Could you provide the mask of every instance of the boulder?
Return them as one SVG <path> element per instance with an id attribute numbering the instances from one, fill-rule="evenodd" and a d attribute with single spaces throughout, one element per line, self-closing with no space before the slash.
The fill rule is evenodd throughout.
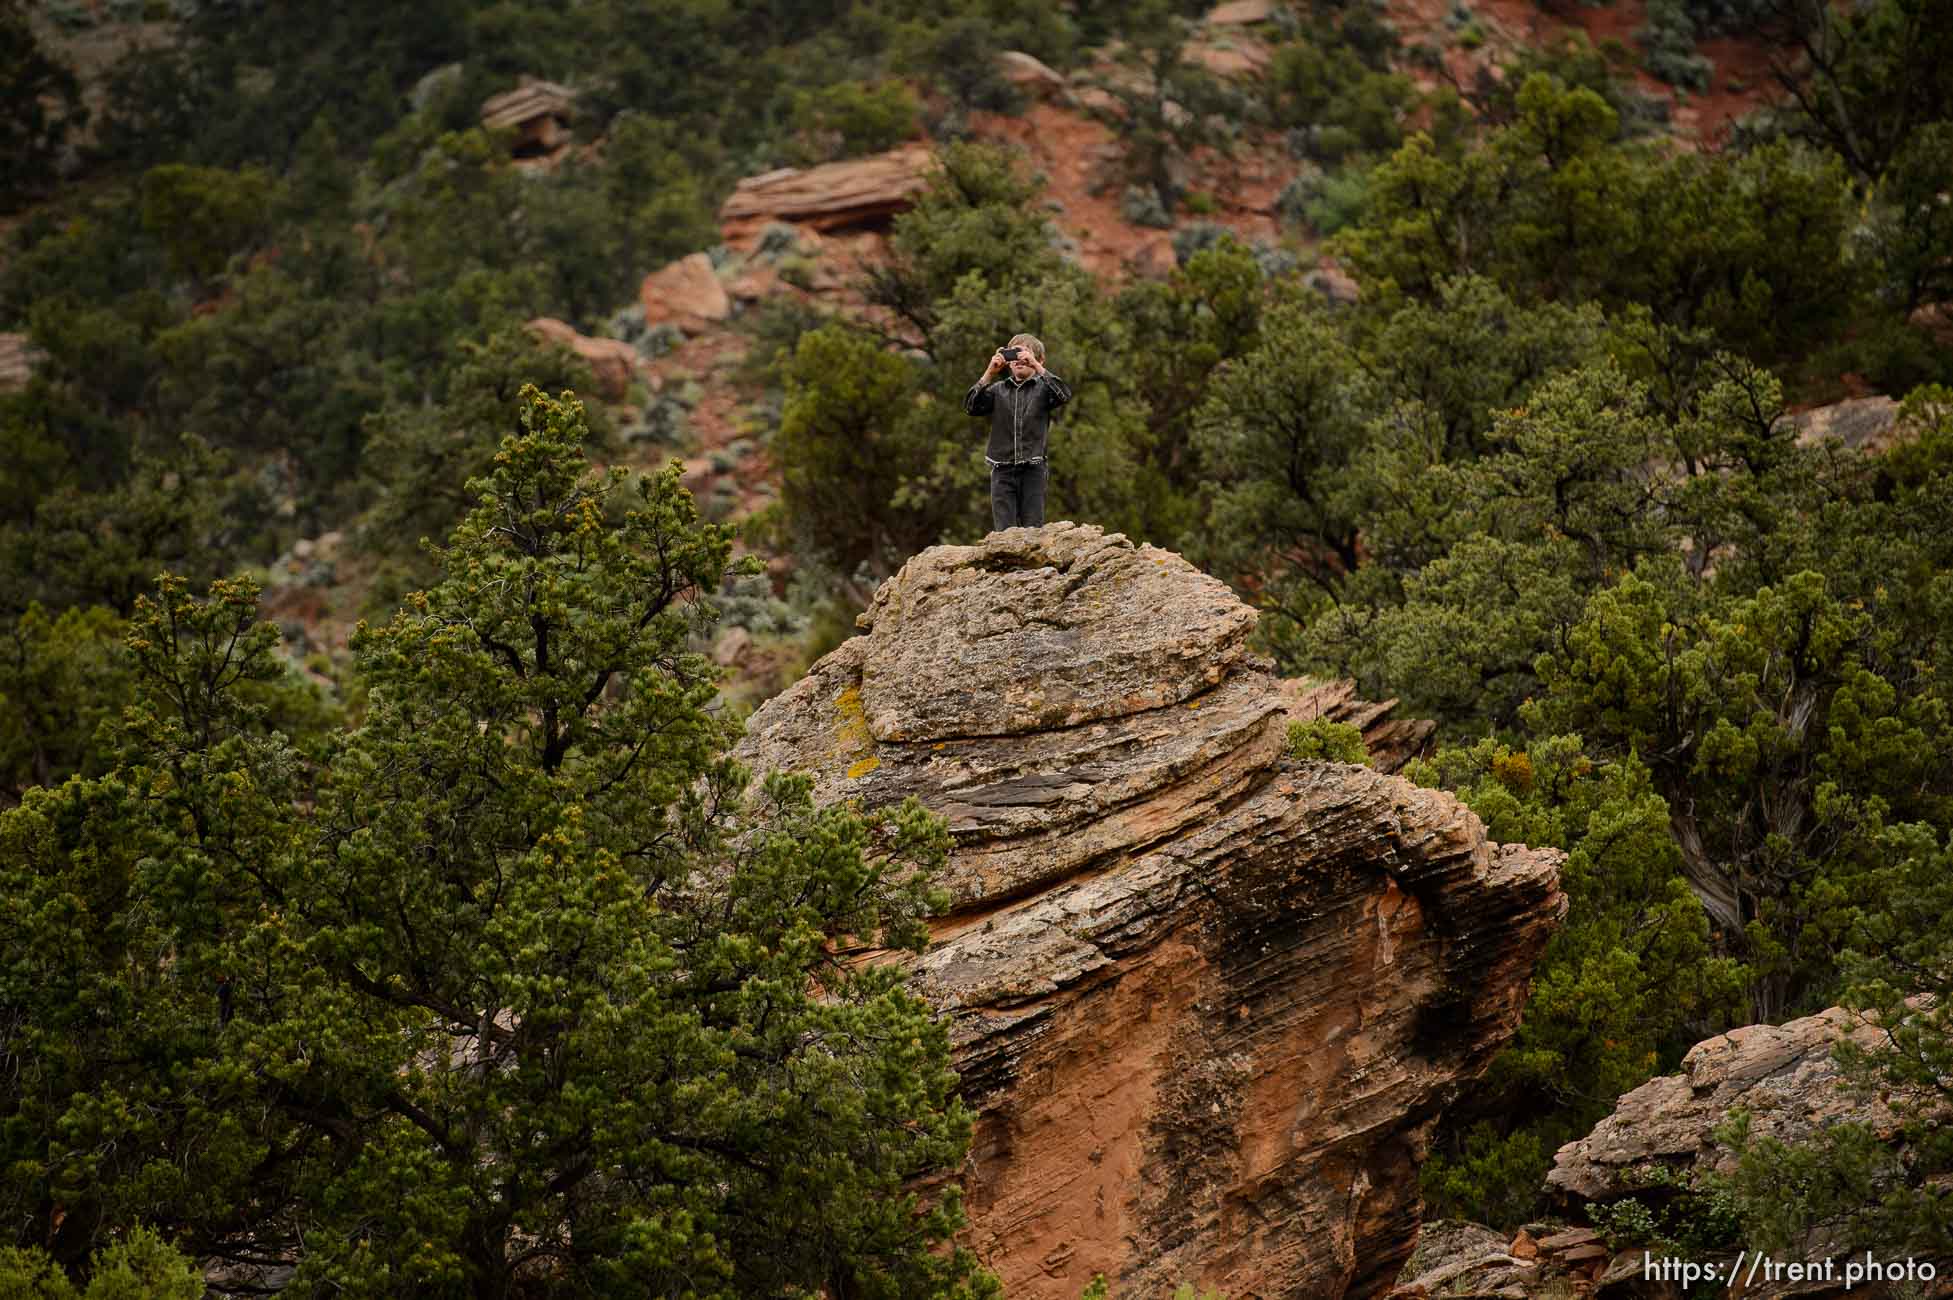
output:
<path id="1" fill-rule="evenodd" d="M 1684 1056 L 1681 1074 L 1656 1078 L 1620 1098 L 1613 1112 L 1585 1137 L 1560 1147 L 1546 1185 L 1570 1201 L 1613 1200 L 1634 1186 L 1633 1171 L 1658 1164 L 1723 1174 L 1733 1173 L 1737 1158 L 1711 1134 L 1738 1105 L 1750 1111 L 1753 1135 L 1796 1144 L 1845 1119 L 1868 1123 L 1881 1133 L 1895 1133 L 1899 1123 L 1887 1101 L 1850 1090 L 1831 1054 L 1834 1043 L 1846 1035 L 1868 1045 L 1877 1041 L 1880 1032 L 1837 1007 L 1780 1026 L 1752 1025 L 1700 1042 Z"/>
<path id="2" fill-rule="evenodd" d="M 26 387 L 35 372 L 46 358 L 46 354 L 34 344 L 30 335 L 23 333 L 0 333 L 0 392 L 17 390 Z"/>
<path id="3" fill-rule="evenodd" d="M 482 126 L 491 130 L 510 130 L 515 133 L 514 152 L 518 158 L 548 158 L 558 156 L 572 138 L 571 123 L 575 114 L 576 94 L 569 88 L 546 80 L 524 77 L 518 88 L 484 100 L 480 110 Z"/>
<path id="4" fill-rule="evenodd" d="M 1264 73 L 1272 61 L 1272 52 L 1259 42 L 1233 38 L 1225 44 L 1201 43 L 1189 47 L 1189 55 L 1193 61 L 1214 75 L 1226 79 L 1256 78 Z"/>
<path id="5" fill-rule="evenodd" d="M 1207 24 L 1215 26 L 1250 25 L 1271 20 L 1275 11 L 1274 0 L 1230 0 L 1209 11 L 1205 18 Z"/>
<path id="6" fill-rule="evenodd" d="M 1883 451 L 1893 443 L 1900 404 L 1887 396 L 1858 397 L 1788 415 L 1800 444 L 1812 445 L 1827 439 L 1836 439 L 1852 450 Z"/>
<path id="7" fill-rule="evenodd" d="M 1360 284 L 1332 259 L 1324 256 L 1319 262 L 1315 270 L 1305 275 L 1304 283 L 1317 290 L 1331 303 L 1337 305 L 1350 305 L 1359 301 L 1361 296 Z"/>
<path id="8" fill-rule="evenodd" d="M 969 1242 L 1015 1296 L 1071 1300 L 1100 1272 L 1124 1295 L 1168 1294 L 1191 1278 L 1233 1295 L 1382 1296 L 1412 1247 L 1419 1215 L 1416 1168 L 1442 1115 L 1514 1032 L 1533 964 L 1564 911 L 1555 852 L 1491 844 L 1476 817 L 1450 797 L 1359 766 L 1287 761 L 1282 684 L 1245 646 L 1255 615 L 1224 586 L 1174 555 L 1089 526 L 1056 523 L 923 552 L 880 588 L 854 636 L 752 716 L 737 756 L 751 768 L 810 772 L 818 799 L 881 807 L 914 795 L 949 822 L 951 910 L 934 923 L 935 946 L 909 966 L 915 986 L 948 1016 L 964 1093 L 979 1122 L 964 1178 Z"/>
<path id="9" fill-rule="evenodd" d="M 669 323 L 690 334 L 700 333 L 731 315 L 731 300 L 707 254 L 698 251 L 647 275 L 641 284 L 639 296 L 648 329 Z"/>
<path id="10" fill-rule="evenodd" d="M 1664 1182 L 1680 1176 L 1734 1173 L 1739 1157 L 1712 1136 L 1736 1108 L 1748 1112 L 1752 1140 L 1773 1139 L 1792 1146 L 1806 1143 L 1840 1122 L 1864 1124 L 1889 1144 L 1903 1141 L 1900 1112 L 1938 1099 L 1854 1088 L 1833 1057 L 1834 1046 L 1846 1037 L 1866 1047 L 1879 1043 L 1885 1033 L 1847 1010 L 1838 1007 L 1781 1025 L 1751 1025 L 1698 1043 L 1683 1059 L 1681 1073 L 1654 1079 L 1620 1098 L 1613 1112 L 1587 1136 L 1561 1147 L 1546 1182 L 1575 1211 L 1588 1202 L 1616 1200 L 1649 1182 L 1645 1176 L 1659 1169 Z M 1746 1300 L 1835 1300 L 1871 1292 L 1847 1287 L 1841 1271 L 1846 1250 L 1821 1227 L 1773 1258 L 1783 1261 L 1840 1261 L 1833 1278 L 1747 1275 L 1739 1293 Z M 1601 1300 L 1662 1300 L 1679 1294 L 1679 1288 L 1644 1276 L 1638 1249 L 1618 1254 L 1597 1280 Z M 1952 1295 L 1953 1258 L 1932 1261 L 1941 1282 L 1920 1295 Z M 1736 1263 L 1736 1247 L 1719 1257 L 1703 1257 L 1727 1269 Z"/>
<path id="11" fill-rule="evenodd" d="M 1063 101 L 1069 97 L 1069 84 L 1064 76 L 1030 54 L 1016 50 L 999 53 L 997 60 L 1001 74 L 1005 80 L 1034 99 Z"/>
<path id="12" fill-rule="evenodd" d="M 928 184 L 934 157 L 929 145 L 916 142 L 876 155 L 801 169 L 785 168 L 742 179 L 720 208 L 719 217 L 725 242 L 743 251 L 756 243 L 769 223 L 790 222 L 822 231 L 883 224 L 896 213 L 907 209 Z"/>
<path id="13" fill-rule="evenodd" d="M 539 338 L 568 348 L 591 367 L 599 393 L 605 400 L 616 402 L 626 399 L 636 372 L 638 352 L 632 344 L 616 339 L 592 338 L 581 334 L 565 322 L 551 318 L 537 318 L 528 322 L 527 328 Z"/>

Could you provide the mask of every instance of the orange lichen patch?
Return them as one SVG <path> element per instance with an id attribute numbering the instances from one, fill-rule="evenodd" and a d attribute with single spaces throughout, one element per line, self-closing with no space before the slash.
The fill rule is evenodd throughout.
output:
<path id="1" fill-rule="evenodd" d="M 836 715 L 835 736 L 836 740 L 835 753 L 842 754 L 872 747 L 874 742 L 865 714 L 859 688 L 851 685 L 837 694 L 832 705 Z"/>

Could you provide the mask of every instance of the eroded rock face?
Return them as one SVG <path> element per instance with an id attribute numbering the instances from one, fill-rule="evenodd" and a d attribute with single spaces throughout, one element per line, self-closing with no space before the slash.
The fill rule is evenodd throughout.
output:
<path id="1" fill-rule="evenodd" d="M 1480 823 L 1456 801 L 1365 768 L 1284 760 L 1285 697 L 1280 684 L 1244 647 L 1253 611 L 1180 558 L 1083 525 L 1055 524 L 924 552 L 879 591 L 856 636 L 753 716 L 740 756 L 751 766 L 812 772 L 818 797 L 882 805 L 914 794 L 950 821 L 952 909 L 913 974 L 919 988 L 949 1014 L 966 1096 L 980 1118 L 968 1169 L 969 1240 L 1014 1296 L 1073 1299 L 1096 1272 L 1128 1294 L 1167 1294 L 1187 1280 L 1239 1295 L 1324 1299 L 1382 1294 L 1410 1250 L 1418 1218 L 1416 1167 L 1441 1111 L 1481 1071 L 1514 1030 L 1534 961 L 1564 910 L 1554 853 L 1488 843 Z"/>

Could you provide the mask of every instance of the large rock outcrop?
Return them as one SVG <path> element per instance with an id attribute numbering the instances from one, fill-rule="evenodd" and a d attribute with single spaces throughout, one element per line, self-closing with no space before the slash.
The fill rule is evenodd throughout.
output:
<path id="1" fill-rule="evenodd" d="M 1658 1077 L 1619 1098 L 1614 1111 L 1587 1136 L 1561 1147 L 1546 1185 L 1569 1203 L 1613 1200 L 1640 1185 L 1636 1175 L 1656 1166 L 1728 1175 L 1736 1168 L 1736 1154 L 1718 1142 L 1713 1133 L 1738 1107 L 1750 1114 L 1752 1133 L 1796 1146 L 1843 1120 L 1866 1124 L 1888 1137 L 1900 1127 L 1889 1099 L 1850 1088 L 1833 1055 L 1834 1045 L 1845 1036 L 1872 1047 L 1882 1032 L 1840 1007 L 1784 1024 L 1748 1026 L 1699 1042 L 1684 1056 L 1680 1074 Z"/>
<path id="2" fill-rule="evenodd" d="M 811 772 L 818 797 L 882 805 L 914 794 L 949 820 L 954 844 L 947 882 L 955 901 L 913 978 L 950 1017 L 965 1093 L 980 1122 L 966 1171 L 971 1242 L 1014 1296 L 1071 1300 L 1100 1271 L 1132 1295 L 1164 1294 L 1188 1280 L 1236 1295 L 1332 1300 L 1384 1292 L 1410 1249 L 1419 1216 L 1415 1171 L 1435 1122 L 1513 1032 L 1534 961 L 1564 910 L 1554 853 L 1489 843 L 1478 820 L 1451 798 L 1360 767 L 1286 760 L 1280 684 L 1245 646 L 1255 616 L 1227 588 L 1171 554 L 1086 526 L 1055 524 L 923 552 L 880 589 L 855 636 L 753 716 L 740 756 L 752 766 Z"/>
<path id="3" fill-rule="evenodd" d="M 1583 1214 L 1588 1203 L 1613 1201 L 1650 1184 L 1650 1174 L 1701 1182 L 1703 1175 L 1735 1173 L 1739 1154 L 1718 1140 L 1717 1131 L 1739 1108 L 1749 1116 L 1751 1136 L 1800 1146 L 1845 1121 L 1864 1125 L 1903 1153 L 1901 1111 L 1931 1101 L 1922 1095 L 1863 1090 L 1846 1077 L 1832 1053 L 1842 1038 L 1873 1048 L 1884 1032 L 1847 1010 L 1837 1007 L 1781 1025 L 1750 1025 L 1697 1043 L 1683 1058 L 1681 1073 L 1656 1078 L 1619 1098 L 1613 1112 L 1586 1136 L 1560 1148 L 1546 1182 L 1570 1211 Z M 1882 1287 L 1848 1287 L 1843 1277 L 1755 1277 L 1740 1293 L 1747 1300 L 1828 1300 L 1849 1295 L 1888 1294 Z M 1663 1300 L 1675 1290 L 1647 1282 L 1640 1267 L 1641 1249 L 1635 1246 L 1596 1263 L 1596 1294 L 1606 1300 Z M 1851 1252 L 1821 1228 L 1780 1257 L 1787 1260 L 1836 1260 L 1840 1270 Z M 1932 1261 L 1941 1279 L 1953 1277 L 1953 1259 Z M 1942 1281 L 1938 1288 L 1907 1294 L 1953 1295 L 1953 1285 Z M 1735 1249 L 1707 1261 L 1729 1267 Z"/>

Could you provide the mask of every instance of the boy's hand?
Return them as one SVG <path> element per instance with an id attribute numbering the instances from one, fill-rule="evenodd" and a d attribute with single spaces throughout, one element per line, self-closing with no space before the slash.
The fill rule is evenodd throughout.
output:
<path id="1" fill-rule="evenodd" d="M 1006 368 L 1008 364 L 1003 357 L 1000 348 L 991 357 L 985 372 L 985 379 L 992 377 L 1002 370 Z"/>

